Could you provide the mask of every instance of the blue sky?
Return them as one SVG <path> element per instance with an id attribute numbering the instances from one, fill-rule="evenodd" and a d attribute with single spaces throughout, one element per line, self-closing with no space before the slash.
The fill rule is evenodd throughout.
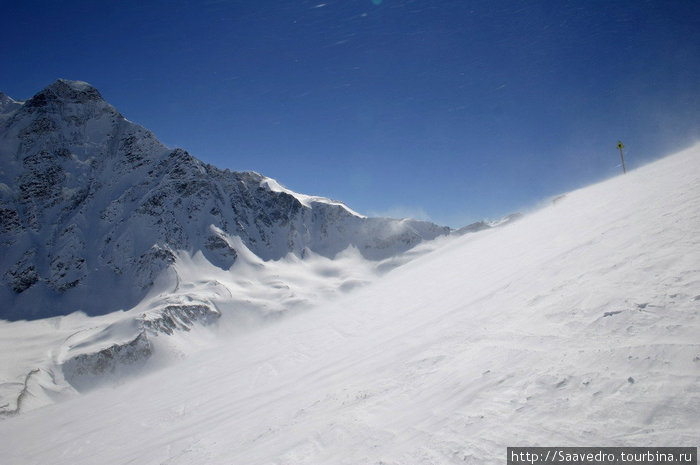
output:
<path id="1" fill-rule="evenodd" d="M 16 99 L 26 99 L 59 77 L 91 82 L 124 116 L 152 130 L 167 146 L 182 147 L 201 160 L 223 168 L 258 171 L 299 192 L 332 197 L 365 214 L 415 216 L 456 227 L 484 218 L 495 218 L 534 205 L 556 194 L 620 173 L 617 139 L 625 143 L 628 169 L 700 141 L 700 2 L 690 0 L 516 1 L 423 0 L 99 1 L 3 1 L 0 89 Z"/>

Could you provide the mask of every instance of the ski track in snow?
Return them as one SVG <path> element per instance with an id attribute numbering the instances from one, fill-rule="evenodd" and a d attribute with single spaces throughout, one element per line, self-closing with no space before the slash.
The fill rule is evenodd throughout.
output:
<path id="1" fill-rule="evenodd" d="M 504 464 L 507 446 L 697 446 L 700 414 L 700 145 L 621 176 L 568 194 L 559 201 L 505 227 L 455 238 L 365 286 L 294 316 L 217 341 L 181 361 L 115 387 L 104 388 L 0 422 L 0 455 L 7 464 L 326 464 Z"/>

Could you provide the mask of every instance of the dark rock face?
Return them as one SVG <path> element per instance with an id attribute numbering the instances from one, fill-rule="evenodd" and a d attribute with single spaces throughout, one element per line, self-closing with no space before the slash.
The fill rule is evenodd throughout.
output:
<path id="1" fill-rule="evenodd" d="M 28 250 L 17 263 L 5 273 L 5 278 L 12 288 L 12 290 L 18 294 L 24 291 L 39 281 L 39 277 L 34 262 L 36 254 L 34 250 Z"/>
<path id="2" fill-rule="evenodd" d="M 153 349 L 144 330 L 135 339 L 123 344 L 115 344 L 98 352 L 78 355 L 64 362 L 62 366 L 62 371 L 67 382 L 80 391 L 91 387 L 107 378 L 118 370 L 139 368 L 144 365 L 148 358 L 152 355 Z"/>
<path id="3" fill-rule="evenodd" d="M 82 83 L 63 79 L 60 79 L 38 93 L 25 103 L 25 108 L 29 110 L 46 108 L 53 105 L 58 106 L 66 104 L 85 104 L 89 102 L 103 101 L 102 97 L 98 91 L 92 86 L 86 83 Z"/>
<path id="4" fill-rule="evenodd" d="M 215 323 L 221 316 L 218 310 L 203 304 L 171 304 L 147 315 L 145 314 L 137 318 L 138 329 L 132 339 L 125 342 L 115 343 L 100 350 L 90 351 L 73 356 L 64 361 L 60 367 L 66 381 L 80 392 L 139 372 L 145 365 L 154 352 L 154 347 L 148 336 L 171 335 L 178 331 L 190 331 L 195 324 L 208 325 Z"/>
<path id="5" fill-rule="evenodd" d="M 161 333 L 171 335 L 176 331 L 189 331 L 195 323 L 206 325 L 216 322 L 221 315 L 217 310 L 213 309 L 210 306 L 199 304 L 179 305 L 168 305 L 158 312 L 157 317 L 147 318 L 144 317 L 141 321 L 144 328 L 154 333 Z"/>
<path id="6" fill-rule="evenodd" d="M 93 316 L 132 307 L 145 295 L 160 274 L 176 262 L 178 252 L 195 253 L 199 251 L 215 266 L 228 270 L 239 257 L 232 238 L 265 260 L 280 258 L 289 253 L 303 256 L 306 249 L 331 257 L 352 245 L 369 259 L 381 259 L 411 248 L 422 241 L 451 231 L 427 222 L 359 217 L 337 202 L 318 200 L 306 203 L 288 192 L 271 189 L 267 178 L 255 172 L 230 172 L 203 163 L 181 149 L 170 149 L 162 145 L 151 132 L 125 119 L 115 108 L 105 102 L 95 88 L 83 82 L 58 80 L 24 103 L 1 97 L 0 117 L 0 300 L 9 303 L 0 309 L 0 319 L 36 318 L 70 313 L 79 309 Z"/>

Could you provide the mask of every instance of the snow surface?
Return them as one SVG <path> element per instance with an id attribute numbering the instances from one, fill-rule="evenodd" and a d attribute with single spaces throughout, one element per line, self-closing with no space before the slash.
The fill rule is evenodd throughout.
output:
<path id="1" fill-rule="evenodd" d="M 179 252 L 172 271 L 162 276 L 157 285 L 139 304 L 127 311 L 119 311 L 100 316 L 89 316 L 81 312 L 38 320 L 9 322 L 0 320 L 0 340 L 5 349 L 0 354 L 0 397 L 6 404 L 0 412 L 15 411 L 17 407 L 17 394 L 24 388 L 23 384 L 29 370 L 39 370 L 40 376 L 29 377 L 28 395 L 23 398 L 21 410 L 26 412 L 76 394 L 75 390 L 62 376 L 62 365 L 73 357 L 96 353 L 115 344 L 125 344 L 135 339 L 144 329 L 140 321 L 158 318 L 164 308 L 171 305 L 204 305 L 221 312 L 222 317 L 215 327 L 197 328 L 196 334 L 151 335 L 150 339 L 160 362 L 181 358 L 206 346 L 218 335 L 228 336 L 244 332 L 268 322 L 310 307 L 316 302 L 328 300 L 370 283 L 380 275 L 412 258 L 436 247 L 440 242 L 427 243 L 404 256 L 378 262 L 366 261 L 356 249 L 351 248 L 331 259 L 310 252 L 302 259 L 292 254 L 275 261 L 264 261 L 247 249 L 239 238 L 230 238 L 238 253 L 238 258 L 230 269 L 224 270 L 211 264 L 201 252 L 191 255 L 184 251 Z M 113 382 L 112 376 L 95 382 Z"/>
<path id="2" fill-rule="evenodd" d="M 113 387 L 105 387 L 0 422 L 0 456 L 5 464 L 389 464 L 504 464 L 507 446 L 697 446 L 700 420 L 700 145 L 621 176 L 565 195 L 551 205 L 503 227 L 449 239 L 351 293 L 309 296 L 301 305 L 307 311 L 227 337 L 224 330 L 182 361 L 165 363 L 156 357 L 148 362 L 163 368 Z M 326 259 L 299 260 L 303 276 L 332 276 L 367 262 L 349 257 L 343 268 Z M 289 299 L 294 290 L 284 288 L 285 276 L 277 289 L 272 282 L 248 284 Z M 254 256 L 238 262 L 239 267 L 265 267 Z M 212 284 L 221 274 L 203 279 Z M 178 266 L 189 267 L 184 258 Z"/>

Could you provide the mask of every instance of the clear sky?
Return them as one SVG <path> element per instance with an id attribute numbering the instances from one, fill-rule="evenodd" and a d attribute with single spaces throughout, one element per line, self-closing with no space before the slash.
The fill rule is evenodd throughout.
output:
<path id="1" fill-rule="evenodd" d="M 16 99 L 26 99 L 59 77 L 90 82 L 129 119 L 151 129 L 167 146 L 184 148 L 199 159 L 222 168 L 257 171 L 296 191 L 339 199 L 363 214 L 419 217 L 455 227 L 483 218 L 494 218 L 538 204 L 550 196 L 620 173 L 617 140 L 625 142 L 628 169 L 700 141 L 700 2 L 695 0 L 482 0 L 369 0 L 49 1 L 2 1 L 0 89 Z"/>

